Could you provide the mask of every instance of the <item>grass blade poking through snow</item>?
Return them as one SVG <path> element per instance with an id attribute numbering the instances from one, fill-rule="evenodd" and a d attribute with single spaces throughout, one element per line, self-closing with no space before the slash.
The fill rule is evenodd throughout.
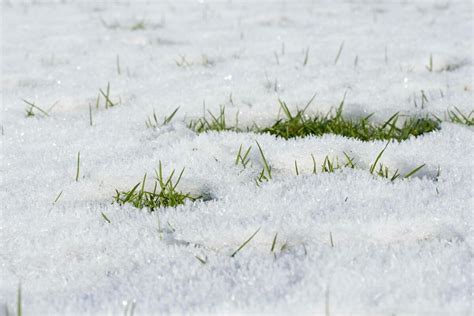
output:
<path id="1" fill-rule="evenodd" d="M 387 141 L 387 143 L 380 153 L 377 156 L 374 162 L 370 167 L 370 172 L 372 175 L 376 167 L 378 162 L 382 156 L 387 147 L 388 147 L 389 143 Z"/>
<path id="2" fill-rule="evenodd" d="M 33 103 L 23 99 L 21 100 L 30 106 L 30 108 L 26 110 L 26 116 L 28 117 L 35 116 L 33 109 L 37 109 L 39 111 L 45 116 L 49 116 L 49 113 Z"/>
<path id="3" fill-rule="evenodd" d="M 62 189 L 59 194 L 57 196 L 53 203 L 54 204 L 59 200 L 63 192 Z"/>
<path id="4" fill-rule="evenodd" d="M 426 165 L 424 164 L 420 165 L 419 167 L 417 167 L 405 175 L 404 178 L 408 178 L 412 176 L 420 170 Z"/>
<path id="5" fill-rule="evenodd" d="M 234 252 L 231 256 L 231 257 L 235 257 L 235 255 L 251 241 L 259 231 L 261 229 L 259 228 L 242 244 L 238 249 L 237 248 Z"/>
<path id="6" fill-rule="evenodd" d="M 249 147 L 243 155 L 242 154 L 242 145 L 240 145 L 236 158 L 235 163 L 235 165 L 238 165 L 240 162 L 244 168 L 245 169 L 250 160 L 249 156 L 252 146 Z"/>
<path id="7" fill-rule="evenodd" d="M 274 251 L 276 244 L 278 233 L 276 233 L 273 239 L 272 245 L 271 248 L 271 250 L 269 251 L 273 252 L 274 252 Z"/>
<path id="8" fill-rule="evenodd" d="M 106 222 L 110 224 L 111 222 L 107 216 L 102 212 L 101 213 L 101 214 L 103 218 Z"/>
<path id="9" fill-rule="evenodd" d="M 77 161 L 76 174 L 75 181 L 78 182 L 80 171 L 80 153 L 79 151 L 77 157 Z"/>
<path id="10" fill-rule="evenodd" d="M 464 114 L 461 110 L 454 106 L 454 110 L 448 110 L 447 113 L 448 116 L 450 121 L 454 123 L 461 124 L 469 126 L 473 126 L 474 124 L 474 111 L 472 111 L 468 114 Z"/>
<path id="11" fill-rule="evenodd" d="M 21 316 L 22 314 L 22 299 L 21 284 L 19 284 L 17 294 L 17 316 Z"/>
<path id="12" fill-rule="evenodd" d="M 256 141 L 262 160 L 262 161 L 264 165 L 259 177 L 257 180 L 259 181 L 257 182 L 261 182 L 264 180 L 268 181 L 268 180 L 272 179 L 272 175 L 271 166 L 269 165 L 267 160 L 259 143 Z"/>

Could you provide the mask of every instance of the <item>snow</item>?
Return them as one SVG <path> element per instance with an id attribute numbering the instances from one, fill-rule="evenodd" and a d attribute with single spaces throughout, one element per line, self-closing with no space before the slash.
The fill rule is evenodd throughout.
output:
<path id="1" fill-rule="evenodd" d="M 381 162 L 404 173 L 424 163 L 423 171 L 412 179 L 392 182 L 370 175 L 367 169 L 386 143 L 359 141 L 332 135 L 289 140 L 249 133 L 209 133 L 196 135 L 184 123 L 203 114 L 203 105 L 215 112 L 223 103 L 231 120 L 238 110 L 240 124 L 269 124 L 277 117 L 279 97 L 292 108 L 301 107 L 317 92 L 311 112 L 327 111 L 347 93 L 345 111 L 349 117 L 375 113 L 374 120 L 387 118 L 397 111 L 407 114 L 443 113 L 454 106 L 466 112 L 472 111 L 472 2 L 464 1 L 373 2 L 369 1 L 271 1 L 114 2 L 54 1 L 2 1 L 1 63 L 2 125 L 1 147 L 0 302 L 14 313 L 17 289 L 21 282 L 24 314 L 117 314 L 136 301 L 135 314 L 265 313 L 396 314 L 470 314 L 472 310 L 473 128 L 446 122 L 439 131 L 387 147 Z M 116 190 L 129 189 L 158 166 L 160 160 L 166 173 L 186 167 L 179 189 L 196 194 L 208 194 L 212 199 L 152 213 L 111 203 Z M 326 155 L 343 159 L 343 151 L 355 157 L 362 169 L 312 175 L 312 153 L 320 164 Z M 89 104 L 95 105 L 98 89 L 104 89 L 110 81 L 112 99 L 122 103 L 110 109 L 93 110 L 93 126 L 89 126 Z M 260 143 L 273 169 L 273 179 L 257 188 L 254 181 L 262 166 L 255 141 Z M 145 120 L 155 111 L 160 120 L 180 106 L 172 124 L 152 130 L 145 127 Z M 58 102 L 47 117 L 26 118 L 24 98 L 45 109 Z M 253 147 L 247 169 L 233 164 L 240 145 Z M 232 259 L 230 255 L 260 227 L 257 236 Z M 77 152 L 81 151 L 80 180 L 75 182 Z M 143 20 L 146 29 L 133 31 L 129 28 Z M 278 233 L 275 255 L 270 252 L 274 234 Z M 421 108 L 421 89 L 430 100 Z M 192 65 L 176 66 L 182 55 Z M 121 27 L 111 30 L 102 24 L 120 23 Z M 342 41 L 344 46 L 336 65 L 335 58 Z M 293 161 L 297 160 L 301 175 L 296 176 Z M 426 70 L 432 54 L 433 72 Z M 213 65 L 203 65 L 203 53 Z M 122 72 L 117 74 L 117 54 Z M 447 66 L 458 65 L 457 69 L 446 71 Z M 309 47 L 307 65 L 302 64 Z M 207 260 L 205 266 L 195 256 Z"/>

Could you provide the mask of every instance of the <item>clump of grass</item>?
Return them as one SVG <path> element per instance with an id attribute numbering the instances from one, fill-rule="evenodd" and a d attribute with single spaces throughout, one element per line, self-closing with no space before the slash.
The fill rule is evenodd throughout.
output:
<path id="1" fill-rule="evenodd" d="M 149 128 L 155 128 L 169 124 L 172 120 L 174 116 L 175 116 L 179 109 L 179 107 L 177 107 L 169 116 L 165 116 L 165 117 L 161 123 L 159 121 L 156 115 L 155 111 L 153 111 L 153 115 L 147 118 L 147 119 L 145 122 L 146 126 Z"/>
<path id="2" fill-rule="evenodd" d="M 162 207 L 175 207 L 184 204 L 186 200 L 196 200 L 200 197 L 194 197 L 189 194 L 178 191 L 177 187 L 181 179 L 184 172 L 184 167 L 175 182 L 174 179 L 175 170 L 174 169 L 168 177 L 163 176 L 162 166 L 160 160 L 158 170 L 155 170 L 154 186 L 153 191 L 149 191 L 145 190 L 146 180 L 147 175 L 145 173 L 143 180 L 135 185 L 131 190 L 119 192 L 117 189 L 114 199 L 119 205 L 130 204 L 140 209 L 147 208 L 153 211 L 157 208 Z"/>
<path id="3" fill-rule="evenodd" d="M 270 127 L 261 129 L 260 132 L 275 135 L 287 139 L 297 137 L 304 137 L 310 135 L 334 134 L 357 139 L 364 141 L 381 140 L 393 140 L 402 141 L 407 139 L 412 136 L 418 136 L 435 130 L 439 128 L 439 123 L 435 120 L 431 119 L 427 117 L 423 118 L 414 117 L 406 119 L 402 124 L 397 124 L 401 117 L 399 113 L 392 115 L 387 121 L 382 124 L 371 123 L 369 120 L 372 114 L 363 118 L 355 120 L 349 120 L 344 118 L 342 114 L 344 103 L 343 99 L 334 114 L 331 110 L 325 115 L 318 115 L 311 117 L 305 114 L 307 107 L 294 113 L 291 112 L 285 102 L 278 100 L 285 118 L 279 120 Z"/>
<path id="4" fill-rule="evenodd" d="M 461 124 L 469 126 L 473 126 L 474 124 L 474 111 L 472 111 L 468 114 L 463 113 L 461 110 L 454 106 L 454 110 L 449 110 L 447 111 L 447 115 L 449 120 L 454 123 Z"/>
<path id="5" fill-rule="evenodd" d="M 434 115 L 406 117 L 398 112 L 392 115 L 389 119 L 382 123 L 375 123 L 370 120 L 373 113 L 365 117 L 354 119 L 348 119 L 343 116 L 344 98 L 337 107 L 324 114 L 318 114 L 311 116 L 306 113 L 307 109 L 315 97 L 315 94 L 303 109 L 298 109 L 293 113 L 284 101 L 279 100 L 280 109 L 278 113 L 283 113 L 283 118 L 279 118 L 271 127 L 260 127 L 254 124 L 244 129 L 238 126 L 238 111 L 235 120 L 235 124 L 229 124 L 226 115 L 225 107 L 221 106 L 217 115 L 207 110 L 208 115 L 188 122 L 188 127 L 198 133 L 202 133 L 210 131 L 223 131 L 267 133 L 287 139 L 299 137 L 314 136 L 320 136 L 326 134 L 335 134 L 364 141 L 385 140 L 395 140 L 399 142 L 431 132 L 439 129 L 443 120 Z M 454 106 L 454 110 L 446 111 L 444 120 L 470 126 L 474 125 L 474 110 L 467 115 Z M 429 102 L 426 93 L 421 89 L 421 106 L 423 107 Z M 155 117 L 155 124 L 158 122 Z"/>
<path id="6" fill-rule="evenodd" d="M 221 106 L 218 114 L 213 114 L 210 110 L 207 111 L 210 117 L 208 118 L 204 116 L 195 120 L 193 120 L 188 123 L 188 127 L 198 133 L 201 133 L 209 131 L 235 131 L 239 132 L 242 131 L 238 126 L 238 111 L 236 117 L 236 123 L 233 127 L 227 123 L 225 111 L 225 107 Z"/>

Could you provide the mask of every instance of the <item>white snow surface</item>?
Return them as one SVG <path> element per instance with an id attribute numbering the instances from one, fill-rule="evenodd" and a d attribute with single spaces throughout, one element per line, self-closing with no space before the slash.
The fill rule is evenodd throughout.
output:
<path id="1" fill-rule="evenodd" d="M 1 62 L 1 128 L 0 314 L 16 311 L 17 289 L 21 282 L 24 315 L 120 314 L 135 301 L 135 315 L 180 313 L 191 314 L 253 313 L 302 314 L 439 314 L 468 315 L 472 312 L 473 238 L 473 128 L 445 121 L 439 131 L 389 145 L 381 162 L 404 173 L 422 164 L 427 164 L 416 177 L 392 182 L 369 174 L 368 167 L 386 143 L 360 141 L 332 135 L 285 140 L 268 135 L 229 132 L 197 134 L 185 127 L 190 118 L 203 116 L 203 106 L 214 112 L 224 104 L 231 122 L 238 111 L 241 125 L 268 125 L 277 118 L 279 97 L 292 108 L 301 107 L 317 92 L 309 112 L 324 112 L 337 105 L 347 91 L 345 113 L 349 117 L 374 113 L 373 120 L 384 120 L 397 111 L 411 115 L 433 113 L 442 117 L 447 109 L 473 110 L 473 17 L 472 1 L 116 1 L 2 1 Z M 131 189 L 147 172 L 150 176 L 161 160 L 165 173 L 186 168 L 178 189 L 195 194 L 206 194 L 212 200 L 191 202 L 176 208 L 162 208 L 153 213 L 111 203 L 116 190 Z M 312 153 L 320 164 L 326 154 L 343 160 L 343 151 L 355 157 L 361 169 L 312 175 Z M 255 141 L 259 141 L 273 169 L 273 179 L 257 187 L 254 180 L 262 168 Z M 95 109 L 96 94 L 110 82 L 112 99 L 121 103 L 111 109 Z M 144 126 L 153 109 L 160 121 L 179 105 L 180 109 L 170 125 L 153 129 Z M 245 169 L 234 164 L 238 146 L 252 146 L 250 166 Z M 47 110 L 56 103 L 47 116 L 26 117 L 24 98 Z M 233 259 L 229 256 L 260 227 L 260 231 Z M 81 154 L 79 182 L 75 181 L 77 153 Z M 278 233 L 275 255 L 270 252 L 274 234 Z M 93 126 L 89 126 L 89 104 L 93 105 Z M 421 109 L 421 89 L 429 100 Z M 296 176 L 293 161 L 297 160 L 301 175 Z M 144 29 L 130 30 L 143 20 Z M 177 66 L 183 55 L 189 65 Z M 342 42 L 343 48 L 336 64 L 335 59 Z M 122 73 L 117 72 L 117 55 Z M 431 54 L 433 70 L 428 71 Z"/>

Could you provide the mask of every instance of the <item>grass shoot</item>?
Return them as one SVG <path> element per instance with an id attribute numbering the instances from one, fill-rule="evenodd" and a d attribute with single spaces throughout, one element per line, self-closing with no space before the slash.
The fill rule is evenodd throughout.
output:
<path id="1" fill-rule="evenodd" d="M 236 256 L 235 255 L 251 241 L 259 231 L 260 229 L 259 227 L 252 235 L 233 252 L 231 256 L 232 258 Z"/>
<path id="2" fill-rule="evenodd" d="M 147 119 L 145 122 L 146 127 L 149 128 L 156 128 L 162 126 L 164 126 L 170 123 L 178 111 L 179 109 L 179 107 L 177 107 L 169 116 L 165 116 L 162 122 L 160 123 L 155 112 L 156 111 L 153 111 L 153 115 L 147 118 Z"/>
<path id="3" fill-rule="evenodd" d="M 80 153 L 79 151 L 77 155 L 77 159 L 76 174 L 75 180 L 77 183 L 79 179 L 80 169 Z"/>

